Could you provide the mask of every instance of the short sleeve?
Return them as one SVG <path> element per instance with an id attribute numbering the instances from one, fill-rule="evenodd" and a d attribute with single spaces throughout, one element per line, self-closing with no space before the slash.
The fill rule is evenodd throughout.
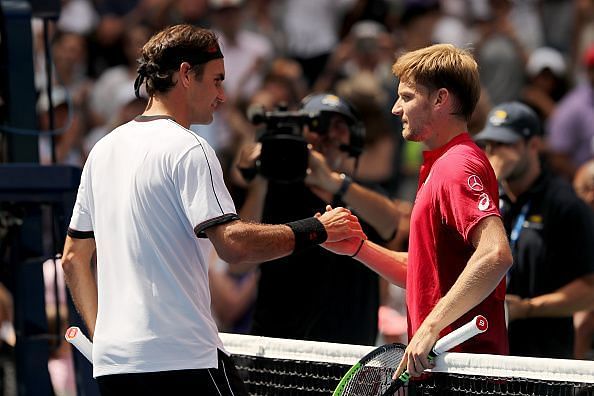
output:
<path id="1" fill-rule="evenodd" d="M 472 229 L 483 218 L 494 215 L 499 216 L 497 184 L 494 172 L 486 160 L 472 160 L 468 158 L 461 158 L 457 161 L 460 165 L 448 173 L 448 177 L 442 179 L 438 193 L 438 199 L 442 221 L 447 225 L 457 230 L 466 242 L 470 243 L 469 236 Z"/>
<path id="2" fill-rule="evenodd" d="M 224 183 L 221 166 L 212 148 L 205 143 L 201 143 L 187 152 L 178 163 L 174 175 L 174 180 L 179 192 L 184 212 L 191 223 L 197 236 L 206 237 L 204 230 L 212 226 L 238 219 L 232 199 Z"/>
<path id="3" fill-rule="evenodd" d="M 69 226 L 68 235 L 72 237 L 81 239 L 84 238 L 93 237 L 93 225 L 91 213 L 91 192 L 92 188 L 91 184 L 90 171 L 91 161 L 89 158 L 83 169 L 80 182 L 78 189 L 77 196 Z"/>

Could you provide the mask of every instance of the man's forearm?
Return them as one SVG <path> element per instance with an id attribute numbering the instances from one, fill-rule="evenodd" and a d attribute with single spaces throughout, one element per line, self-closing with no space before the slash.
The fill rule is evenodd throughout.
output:
<path id="1" fill-rule="evenodd" d="M 512 263 L 511 254 L 506 240 L 499 240 L 498 244 L 493 240 L 486 242 L 489 238 L 483 238 L 483 240 L 452 287 L 437 304 L 425 320 L 428 326 L 433 328 L 437 333 L 480 303 L 495 290 L 505 275 Z"/>
<path id="2" fill-rule="evenodd" d="M 66 283 L 72 296 L 75 306 L 85 323 L 88 329 L 91 339 L 94 334 L 97 311 L 97 286 L 89 264 L 84 269 L 82 264 L 72 264 L 67 262 L 63 262 Z"/>
<path id="3" fill-rule="evenodd" d="M 291 229 L 286 225 L 270 225 L 240 222 L 228 230 L 225 237 L 230 246 L 234 246 L 243 253 L 238 261 L 247 264 L 257 264 L 286 256 L 292 253 L 295 247 L 295 237 Z"/>
<path id="4" fill-rule="evenodd" d="M 408 257 L 408 252 L 396 252 L 385 248 L 370 241 L 365 241 L 360 250 L 355 257 L 358 260 L 387 280 L 400 287 L 406 288 L 406 276 Z"/>
<path id="5" fill-rule="evenodd" d="M 286 256 L 292 253 L 295 247 L 295 236 L 290 227 L 286 225 L 270 225 L 236 221 L 231 223 L 209 228 L 205 231 L 215 248 L 220 258 L 231 265 L 234 271 L 246 272 L 256 267 L 260 263 Z"/>
<path id="6" fill-rule="evenodd" d="M 91 267 L 91 261 L 93 257 L 95 249 L 94 240 L 85 239 L 81 240 L 74 239 L 67 237 L 62 258 L 62 265 L 66 283 L 72 296 L 75 306 L 85 323 L 89 332 L 91 339 L 94 335 L 97 312 L 98 301 L 96 280 Z"/>
<path id="7" fill-rule="evenodd" d="M 483 301 L 499 284 L 511 266 L 513 261 L 511 253 L 503 225 L 498 217 L 490 216 L 478 222 L 470 236 L 476 249 L 467 263 L 464 269 L 450 289 L 438 303 L 427 317 L 423 325 L 430 329 L 433 334 L 437 334 L 444 328 L 449 325 L 471 309 Z"/>
<path id="8" fill-rule="evenodd" d="M 577 311 L 594 309 L 594 273 L 586 276 L 578 278 L 554 292 L 532 298 L 527 300 L 528 307 L 525 317 L 568 317 L 572 315 Z"/>

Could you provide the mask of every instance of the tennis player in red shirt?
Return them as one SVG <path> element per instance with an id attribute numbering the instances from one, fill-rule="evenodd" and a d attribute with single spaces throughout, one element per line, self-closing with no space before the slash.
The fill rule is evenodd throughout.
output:
<path id="1" fill-rule="evenodd" d="M 386 249 L 369 241 L 350 240 L 324 245 L 327 249 L 344 254 L 350 254 L 395 284 L 406 288 L 409 342 L 405 355 L 397 371 L 397 376 L 406 368 L 412 376 L 419 376 L 423 370 L 432 366 L 427 357 L 435 342 L 442 336 L 469 321 L 478 313 L 489 319 L 489 330 L 461 345 L 456 351 L 476 353 L 507 354 L 508 346 L 504 309 L 505 289 L 505 275 L 512 263 L 512 257 L 504 228 L 499 214 L 497 181 L 488 159 L 472 140 L 467 131 L 467 125 L 480 95 L 480 85 L 477 64 L 469 53 L 450 45 L 435 45 L 402 55 L 393 66 L 393 72 L 399 79 L 398 98 L 391 112 L 402 119 L 404 139 L 424 143 L 427 149 L 421 169 L 418 189 L 411 217 L 409 252 L 397 252 Z"/>

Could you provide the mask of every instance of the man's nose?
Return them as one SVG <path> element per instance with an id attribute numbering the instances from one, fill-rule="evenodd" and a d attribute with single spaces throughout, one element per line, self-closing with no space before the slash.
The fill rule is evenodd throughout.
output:
<path id="1" fill-rule="evenodd" d="M 396 101 L 392 109 L 392 114 L 396 116 L 401 116 L 402 114 L 402 109 L 398 101 Z"/>

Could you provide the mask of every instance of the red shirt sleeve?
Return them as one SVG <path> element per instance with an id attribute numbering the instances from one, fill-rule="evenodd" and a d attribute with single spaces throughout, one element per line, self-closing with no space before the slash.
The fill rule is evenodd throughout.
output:
<path id="1" fill-rule="evenodd" d="M 440 178 L 442 184 L 438 193 L 440 195 L 438 200 L 443 223 L 458 231 L 467 243 L 471 243 L 469 237 L 472 229 L 483 218 L 493 215 L 499 216 L 498 201 L 498 190 L 496 178 L 490 164 L 483 154 L 470 151 L 463 153 L 455 153 L 450 159 L 455 166 L 440 166 L 444 173 Z"/>

